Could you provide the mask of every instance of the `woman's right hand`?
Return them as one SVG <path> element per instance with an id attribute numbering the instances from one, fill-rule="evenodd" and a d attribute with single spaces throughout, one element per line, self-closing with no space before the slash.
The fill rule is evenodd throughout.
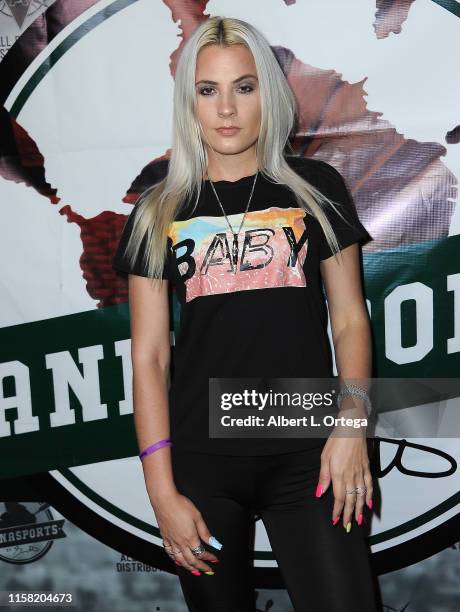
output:
<path id="1" fill-rule="evenodd" d="M 178 561 L 182 566 L 191 571 L 213 572 L 212 568 L 204 561 L 218 562 L 218 558 L 212 553 L 206 550 L 197 557 L 189 550 L 203 544 L 201 540 L 207 543 L 212 535 L 209 531 L 199 510 L 189 498 L 176 491 L 166 496 L 162 496 L 155 500 L 152 505 L 162 538 L 166 546 L 170 545 L 173 548 L 165 548 L 165 550 L 174 561 Z M 177 552 L 173 555 L 169 553 Z"/>

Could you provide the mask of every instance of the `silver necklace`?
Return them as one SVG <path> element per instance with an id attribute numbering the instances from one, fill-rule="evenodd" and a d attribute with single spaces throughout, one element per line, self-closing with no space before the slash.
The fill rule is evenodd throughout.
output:
<path id="1" fill-rule="evenodd" d="M 258 170 L 255 175 L 251 191 L 245 211 L 239 227 L 238 232 L 235 233 L 231 224 L 226 214 L 222 204 L 218 196 L 212 181 L 208 176 L 210 183 L 228 225 L 233 237 L 232 246 L 232 260 L 234 268 L 234 273 L 236 274 L 238 266 L 238 235 L 243 225 L 253 194 L 258 173 Z"/>

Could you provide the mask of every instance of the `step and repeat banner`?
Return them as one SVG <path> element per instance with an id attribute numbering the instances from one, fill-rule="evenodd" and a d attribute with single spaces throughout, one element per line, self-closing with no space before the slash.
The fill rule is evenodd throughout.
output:
<path id="1" fill-rule="evenodd" d="M 456 378 L 460 371 L 460 214 L 458 208 L 458 178 L 460 174 L 460 4 L 455 0 L 323 0 L 103 0 L 9 1 L 0 2 L 0 288 L 0 591 L 51 591 L 73 598 L 76 610 L 185 611 L 174 565 L 165 554 L 144 483 L 134 431 L 127 282 L 115 275 L 110 264 L 124 223 L 139 193 L 154 179 L 156 162 L 169 156 L 174 75 L 183 44 L 201 22 L 216 14 L 250 21 L 267 36 L 299 102 L 300 122 L 293 144 L 296 154 L 326 160 L 342 173 L 352 193 L 361 220 L 374 239 L 363 247 L 366 302 L 372 323 L 376 377 Z M 377 485 L 372 516 L 366 527 L 375 574 L 380 584 L 385 610 L 445 612 L 459 609 L 460 446 L 458 437 L 376 438 L 373 466 Z M 254 559 L 259 611 L 283 612 L 292 609 L 263 525 L 257 516 Z M 173 353 L 181 307 L 171 291 L 171 343 Z"/>

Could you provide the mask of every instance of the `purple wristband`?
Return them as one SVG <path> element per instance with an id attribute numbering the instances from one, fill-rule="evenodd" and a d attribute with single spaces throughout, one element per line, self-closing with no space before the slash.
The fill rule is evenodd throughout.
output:
<path id="1" fill-rule="evenodd" d="M 172 442 L 168 439 L 163 439 L 148 447 L 142 451 L 139 455 L 140 460 L 141 460 L 146 456 L 165 446 L 171 446 Z"/>

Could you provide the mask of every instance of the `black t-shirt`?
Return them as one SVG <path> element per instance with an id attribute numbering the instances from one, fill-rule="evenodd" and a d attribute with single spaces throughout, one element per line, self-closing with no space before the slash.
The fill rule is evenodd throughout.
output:
<path id="1" fill-rule="evenodd" d="M 332 356 L 327 330 L 327 310 L 319 266 L 321 260 L 333 255 L 318 221 L 297 204 L 293 194 L 287 186 L 270 182 L 259 172 L 250 206 L 238 239 L 238 269 L 235 275 L 231 268 L 232 235 L 209 181 L 205 181 L 197 207 L 192 211 L 195 200 L 191 200 L 171 225 L 167 248 L 167 258 L 162 277 L 173 283 L 180 305 L 180 326 L 174 349 L 174 371 L 169 395 L 170 413 L 170 438 L 177 448 L 220 454 L 243 455 L 259 455 L 308 449 L 324 445 L 325 438 L 209 438 L 208 378 L 258 377 L 299 378 L 332 377 Z M 344 205 L 342 213 L 353 222 L 351 228 L 329 207 L 327 214 L 342 249 L 356 242 L 366 242 L 372 238 L 360 222 L 350 194 L 340 173 L 328 163 L 315 159 L 287 156 L 286 160 L 293 169 L 328 197 Z M 214 185 L 233 230 L 238 230 L 254 180 L 254 174 L 235 181 L 215 181 Z M 126 223 L 112 266 L 121 275 L 134 274 L 145 276 L 142 247 L 136 265 L 131 268 L 123 254 L 136 210 L 135 206 Z M 166 174 L 168 160 L 160 161 Z"/>

